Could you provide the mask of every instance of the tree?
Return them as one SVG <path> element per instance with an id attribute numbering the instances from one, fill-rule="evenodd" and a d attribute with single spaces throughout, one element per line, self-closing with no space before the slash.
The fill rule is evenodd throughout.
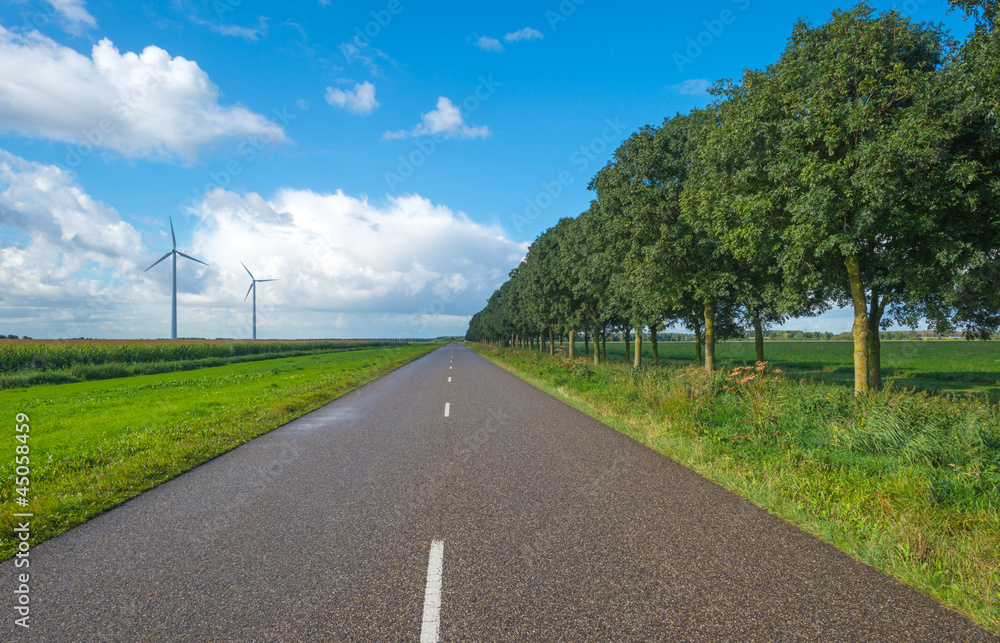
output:
<path id="1" fill-rule="evenodd" d="M 964 76 L 973 88 L 973 93 L 991 107 L 994 113 L 1000 103 L 1000 42 L 1000 3 L 996 0 L 948 0 L 953 7 L 964 11 L 965 17 L 974 19 L 975 26 L 969 38 L 963 45 L 960 55 Z"/>
<path id="2" fill-rule="evenodd" d="M 717 119 L 708 122 L 703 129 L 682 200 L 683 207 L 691 223 L 716 240 L 725 250 L 731 294 L 740 308 L 739 321 L 754 328 L 757 362 L 764 361 L 764 329 L 772 324 L 780 324 L 790 317 L 817 314 L 828 307 L 822 292 L 794 287 L 782 274 L 775 253 L 780 241 L 777 228 L 769 223 L 783 216 L 786 208 L 782 187 L 772 179 L 768 165 L 774 162 L 781 137 L 781 118 L 775 105 L 753 100 L 756 88 L 768 80 L 767 73 L 747 70 L 741 83 L 720 82 L 712 91 L 723 99 L 716 105 Z"/>
<path id="3" fill-rule="evenodd" d="M 724 309 L 728 314 L 733 307 L 720 305 L 719 298 L 726 295 L 724 263 L 716 244 L 682 215 L 681 198 L 697 142 L 697 132 L 703 120 L 712 118 L 709 112 L 697 110 L 686 116 L 678 115 L 665 121 L 661 128 L 643 127 L 617 149 L 613 160 L 599 172 L 589 186 L 597 192 L 601 213 L 598 231 L 616 257 L 617 269 L 611 280 L 615 309 L 640 336 L 646 327 L 655 333 L 662 323 L 681 321 L 692 326 L 697 336 L 705 329 L 706 368 L 714 370 L 714 348 L 717 312 Z M 733 333 L 731 316 L 724 325 L 727 335 Z M 635 364 L 640 365 L 640 354 L 637 349 Z M 700 342 L 697 347 L 700 360 Z"/>
<path id="4" fill-rule="evenodd" d="M 781 235 L 777 259 L 784 278 L 802 290 L 830 288 L 835 299 L 854 308 L 855 389 L 859 394 L 881 385 L 879 327 L 893 317 L 911 316 L 945 293 L 947 283 L 976 268 L 974 241 L 964 233 L 983 224 L 984 210 L 967 208 L 951 194 L 938 198 L 933 182 L 962 165 L 947 154 L 947 144 L 955 142 L 938 126 L 947 119 L 940 102 L 932 104 L 922 99 L 933 89 L 944 60 L 944 38 L 938 27 L 912 23 L 893 12 L 877 15 L 864 3 L 849 11 L 836 11 L 829 22 L 816 29 L 799 22 L 782 57 L 753 92 L 754 109 L 777 108 L 782 133 L 769 172 L 786 193 L 785 213 L 766 221 L 758 211 L 742 219 L 745 227 L 775 226 Z M 966 179 L 953 176 L 945 185 L 968 193 Z M 933 130 L 921 135 L 921 126 Z M 932 150 L 921 146 L 933 141 Z"/>

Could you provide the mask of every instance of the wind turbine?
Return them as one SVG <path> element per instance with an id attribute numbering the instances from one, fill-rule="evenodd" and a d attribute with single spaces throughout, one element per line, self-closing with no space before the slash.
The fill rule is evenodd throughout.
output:
<path id="1" fill-rule="evenodd" d="M 209 264 L 176 250 L 176 239 L 171 217 L 170 222 L 171 233 L 173 242 L 173 249 L 162 257 L 143 272 L 147 272 L 153 267 L 169 257 L 173 257 L 172 303 L 171 334 L 172 339 L 177 339 L 177 255 L 205 265 Z"/>
<path id="2" fill-rule="evenodd" d="M 252 290 L 254 296 L 253 299 L 253 340 L 257 340 L 256 333 L 256 284 L 259 283 L 277 281 L 277 279 L 267 279 L 257 280 L 242 261 L 241 264 L 251 277 L 252 281 L 251 285 L 244 299 L 245 302 Z"/>

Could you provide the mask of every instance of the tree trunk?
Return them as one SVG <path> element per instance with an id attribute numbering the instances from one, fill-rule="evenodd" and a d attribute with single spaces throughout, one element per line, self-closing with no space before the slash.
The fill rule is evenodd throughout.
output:
<path id="1" fill-rule="evenodd" d="M 869 383 L 868 362 L 869 354 L 868 339 L 869 333 L 868 316 L 864 288 L 862 283 L 860 263 L 856 255 L 846 257 L 845 264 L 847 269 L 854 312 L 854 322 L 852 331 L 854 346 L 854 357 L 855 391 L 856 395 L 864 394 L 869 391 Z"/>
<path id="2" fill-rule="evenodd" d="M 869 390 L 882 390 L 883 384 L 881 374 L 880 351 L 880 325 L 884 312 L 886 303 L 883 298 L 880 302 L 878 293 L 872 292 L 868 324 L 868 378 Z"/>
<path id="3" fill-rule="evenodd" d="M 623 334 L 624 342 L 626 353 L 626 360 L 632 360 L 631 347 L 631 329 L 626 328 Z"/>
<path id="4" fill-rule="evenodd" d="M 607 359 L 607 329 L 602 331 L 602 359 L 606 361 Z"/>
<path id="5" fill-rule="evenodd" d="M 658 340 L 657 335 L 658 333 L 659 323 L 655 323 L 650 327 L 651 333 L 651 345 L 653 361 L 654 365 L 659 365 L 658 344 Z"/>
<path id="6" fill-rule="evenodd" d="M 585 357 L 589 357 L 589 330 L 585 329 L 584 333 L 585 347 Z"/>
<path id="7" fill-rule="evenodd" d="M 595 347 L 594 358 L 594 365 L 596 366 L 600 365 L 601 361 L 601 352 L 600 345 L 601 339 L 603 332 L 595 329 L 594 342 Z"/>
<path id="8" fill-rule="evenodd" d="M 550 356 L 554 356 L 555 347 L 552 328 L 550 327 L 548 330 L 549 348 Z"/>
<path id="9" fill-rule="evenodd" d="M 571 329 L 568 336 L 568 355 L 571 360 L 575 357 L 574 353 L 575 351 L 575 347 L 576 331 Z"/>
<path id="10" fill-rule="evenodd" d="M 762 328 L 763 324 L 759 311 L 755 311 L 753 319 L 755 337 L 756 359 L 757 362 L 765 362 L 764 349 L 763 332 Z"/>
<path id="11" fill-rule="evenodd" d="M 712 297 L 705 305 L 705 367 L 708 372 L 713 372 L 716 370 L 715 349 L 715 330 L 714 326 L 717 300 Z"/>
<path id="12" fill-rule="evenodd" d="M 700 321 L 696 318 L 694 322 L 695 345 L 696 351 L 696 361 L 699 366 L 703 364 L 701 337 L 701 326 Z"/>
<path id="13" fill-rule="evenodd" d="M 636 339 L 635 343 L 634 364 L 635 369 L 641 367 L 641 358 L 642 340 L 643 334 L 641 328 L 636 328 Z"/>

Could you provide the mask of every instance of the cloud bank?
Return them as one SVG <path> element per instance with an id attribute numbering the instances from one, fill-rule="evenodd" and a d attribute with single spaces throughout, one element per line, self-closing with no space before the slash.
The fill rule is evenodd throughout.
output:
<path id="1" fill-rule="evenodd" d="M 511 241 L 500 228 L 478 224 L 464 214 L 416 195 L 391 198 L 380 204 L 342 193 L 283 188 L 270 197 L 216 189 L 191 206 L 185 217 L 174 217 L 179 249 L 211 265 L 178 262 L 178 332 L 185 337 L 249 337 L 251 307 L 244 299 L 250 281 L 239 262 L 244 262 L 258 279 L 280 279 L 260 286 L 258 293 L 258 335 L 276 338 L 401 336 L 423 337 L 464 332 L 465 324 L 525 254 L 528 244 Z M 0 279 L 6 286 L 0 293 L 0 331 L 43 337 L 161 337 L 169 335 L 171 273 L 167 261 L 147 273 L 145 269 L 171 247 L 167 221 L 129 222 L 112 207 L 92 198 L 70 173 L 55 166 L 28 161 L 0 149 Z"/>

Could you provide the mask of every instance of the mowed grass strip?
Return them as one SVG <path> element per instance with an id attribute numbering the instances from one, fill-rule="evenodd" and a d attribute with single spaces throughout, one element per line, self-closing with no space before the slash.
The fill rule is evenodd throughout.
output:
<path id="1" fill-rule="evenodd" d="M 476 351 L 523 379 L 889 575 L 962 612 L 987 629 L 1000 634 L 1000 410 L 979 396 L 947 397 L 891 389 L 857 401 L 850 387 L 748 368 L 733 375 L 724 371 L 711 375 L 696 366 L 672 365 L 635 369 L 621 361 L 595 367 L 584 358 L 572 360 L 530 352 L 472 346 Z"/>
<path id="2" fill-rule="evenodd" d="M 9 415 L 10 436 L 0 466 L 3 482 L 0 492 L 4 521 L 0 526 L 0 556 L 5 559 L 14 553 L 13 513 L 32 511 L 32 545 L 42 542 L 200 464 L 323 405 L 431 351 L 440 345 L 410 345 L 401 347 L 322 354 L 123 379 L 0 391 L 1 408 Z M 25 413 L 30 419 L 31 505 L 27 508 L 15 506 L 16 498 L 13 427 L 17 413 Z"/>

